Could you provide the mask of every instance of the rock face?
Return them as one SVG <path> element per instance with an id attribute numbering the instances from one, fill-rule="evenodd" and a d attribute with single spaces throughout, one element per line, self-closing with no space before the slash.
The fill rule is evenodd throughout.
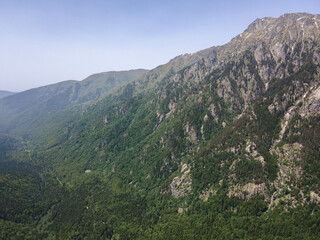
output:
<path id="1" fill-rule="evenodd" d="M 258 153 L 256 144 L 253 142 L 249 140 L 248 139 L 246 143 L 246 147 L 245 149 L 255 160 L 260 162 L 262 165 L 263 166 L 265 165 L 265 161 L 263 156 L 262 155 Z"/>
<path id="2" fill-rule="evenodd" d="M 194 127 L 189 125 L 188 123 L 185 127 L 185 131 L 188 136 L 189 141 L 193 143 L 197 143 L 198 141 L 197 137 L 197 133 Z"/>
<path id="3" fill-rule="evenodd" d="M 229 197 L 234 196 L 245 199 L 250 199 L 253 195 L 260 194 L 265 195 L 266 189 L 265 183 L 259 184 L 252 183 L 248 183 L 241 187 L 240 185 L 235 185 L 230 188 L 229 189 L 228 195 Z"/>
<path id="4" fill-rule="evenodd" d="M 217 190 L 212 187 L 202 192 L 199 196 L 199 198 L 203 201 L 208 201 L 208 200 L 210 196 L 211 195 L 215 195 L 217 191 Z"/>
<path id="5" fill-rule="evenodd" d="M 184 196 L 189 192 L 192 190 L 191 183 L 192 185 L 190 174 L 190 170 L 187 164 L 183 164 L 180 171 L 181 175 L 178 177 L 173 178 L 173 179 L 170 185 L 172 195 L 177 198 Z"/>
<path id="6" fill-rule="evenodd" d="M 302 117 L 305 117 L 312 116 L 320 112 L 320 87 L 319 87 L 314 90 L 312 88 L 310 94 L 307 98 L 305 95 L 306 99 L 301 107 L 301 111 L 300 113 Z"/>
<path id="7" fill-rule="evenodd" d="M 201 180 L 204 186 L 200 199 L 206 200 L 222 186 L 227 186 L 229 190 L 228 195 L 248 199 L 257 194 L 263 195 L 268 202 L 277 204 L 282 199 L 293 199 L 292 193 L 305 174 L 302 154 L 307 146 L 294 139 L 301 135 L 301 127 L 305 119 L 316 116 L 320 109 L 320 16 L 301 13 L 284 15 L 278 18 L 269 18 L 257 19 L 242 33 L 223 46 L 209 48 L 193 54 L 185 54 L 172 59 L 169 63 L 152 70 L 132 83 L 132 95 L 137 97 L 141 93 L 152 92 L 157 98 L 148 100 L 149 111 L 154 113 L 153 133 L 158 134 L 158 132 L 170 125 L 161 135 L 158 142 L 166 153 L 162 156 L 159 171 L 163 173 L 167 171 L 169 177 L 175 175 L 170 184 L 171 194 L 178 199 L 192 191 L 192 176 L 190 168 L 197 167 L 200 173 L 205 172 L 211 161 L 216 163 L 210 168 L 215 175 L 214 181 L 208 176 Z M 189 165 L 181 164 L 186 156 L 192 156 L 196 160 Z M 269 123 L 264 121 L 267 116 L 269 122 L 276 121 L 268 128 L 263 128 Z M 211 145 L 202 152 L 207 140 Z M 204 165 L 198 166 L 196 161 L 201 159 Z M 147 179 L 152 178 L 153 174 L 148 174 Z M 222 160 L 214 159 L 217 154 Z M 111 118 L 108 126 L 112 125 Z M 103 121 L 107 126 L 107 120 Z M 176 170 L 178 165 L 180 171 Z"/>
<path id="8" fill-rule="evenodd" d="M 320 196 L 313 191 L 311 191 L 310 194 L 310 201 L 312 202 L 316 202 L 314 203 L 320 204 Z"/>
<path id="9" fill-rule="evenodd" d="M 228 103 L 227 112 L 233 117 L 234 121 L 260 121 L 253 109 L 253 103 L 259 99 L 261 104 L 267 104 L 267 109 L 272 116 L 279 119 L 276 133 L 262 149 L 260 135 L 244 137 L 241 143 L 234 145 L 223 142 L 218 148 L 221 153 L 227 150 L 222 147 L 227 146 L 228 152 L 234 156 L 222 162 L 216 168 L 227 168 L 229 189 L 229 196 L 236 196 L 249 199 L 256 194 L 264 195 L 267 201 L 277 204 L 282 200 L 290 201 L 296 198 L 291 194 L 305 175 L 303 167 L 305 159 L 302 157 L 305 147 L 301 142 L 291 140 L 303 134 L 300 129 L 304 120 L 318 115 L 320 111 L 320 48 L 315 46 L 320 46 L 320 16 L 301 13 L 297 14 L 286 14 L 278 18 L 268 18 L 258 19 L 249 26 L 246 31 L 233 39 L 228 44 L 212 49 L 216 53 L 211 61 L 203 60 L 184 70 L 175 79 L 176 84 L 194 76 L 198 76 L 194 82 L 188 83 L 195 92 L 199 85 L 199 94 L 195 97 L 189 96 L 183 100 L 187 104 L 193 101 L 200 101 L 207 106 L 207 111 L 203 114 L 200 128 L 191 130 L 192 123 L 188 121 L 185 133 L 191 141 L 192 136 L 201 136 L 197 140 L 193 137 L 193 144 L 199 144 L 201 139 L 205 141 L 206 125 L 211 121 L 227 131 L 232 125 L 230 120 L 223 119 L 221 100 Z M 260 167 L 265 173 L 270 166 L 271 157 L 276 163 L 277 173 L 271 182 L 262 178 L 248 179 L 240 183 L 235 182 L 235 173 L 240 163 L 253 164 L 256 168 Z M 206 87 L 219 98 L 208 98 L 207 102 L 203 101 Z M 208 187 L 200 198 L 207 199 Z M 234 127 L 233 133 L 241 130 Z M 176 104 L 179 110 L 179 97 Z M 313 193 L 313 201 L 317 199 Z M 202 75 L 196 75 L 199 70 Z M 249 124 L 248 128 L 249 132 L 251 128 Z M 255 164 L 254 160 L 260 164 Z"/>
<path id="10" fill-rule="evenodd" d="M 276 147 L 276 150 L 273 150 L 273 154 L 278 157 L 278 165 L 279 169 L 276 180 L 271 184 L 275 187 L 275 191 L 272 195 L 271 200 L 272 198 L 271 205 L 274 200 L 280 197 L 286 192 L 288 187 L 293 187 L 292 188 L 298 184 L 303 174 L 301 166 L 301 149 L 304 147 L 298 143 L 292 144 L 285 144 L 281 149 Z"/>

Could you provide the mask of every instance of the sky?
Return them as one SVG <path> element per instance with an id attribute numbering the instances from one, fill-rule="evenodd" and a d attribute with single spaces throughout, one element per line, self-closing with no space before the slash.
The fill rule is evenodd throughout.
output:
<path id="1" fill-rule="evenodd" d="M 176 56 L 185 53 L 192 53 L 212 46 L 223 45 L 245 30 L 249 24 L 257 18 L 268 17 L 278 17 L 284 13 L 305 12 L 316 14 L 320 14 L 320 0 L 195 0 L 51 0 L 0 0 L 0 90 L 17 92 L 66 80 L 81 80 L 94 73 L 109 71 L 117 71 L 141 68 L 152 69 L 159 65 L 164 64 Z"/>

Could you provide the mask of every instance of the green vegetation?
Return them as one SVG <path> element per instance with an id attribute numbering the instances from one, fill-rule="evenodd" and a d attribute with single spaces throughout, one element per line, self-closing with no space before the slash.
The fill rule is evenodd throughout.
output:
<path id="1" fill-rule="evenodd" d="M 68 82 L 36 90 L 32 94 L 27 92 L 12 97 L 12 102 L 1 101 L 0 112 L 12 107 L 7 116 L 1 115 L 2 132 L 11 135 L 0 135 L 0 239 L 320 239 L 320 208 L 316 198 L 320 193 L 320 167 L 319 163 L 320 123 L 318 115 L 302 117 L 298 111 L 307 105 L 297 101 L 318 82 L 317 69 L 319 65 L 306 54 L 300 43 L 292 52 L 292 59 L 273 59 L 269 52 L 261 55 L 266 56 L 260 62 L 251 48 L 236 53 L 232 58 L 225 54 L 229 46 L 204 50 L 196 54 L 180 56 L 132 81 L 130 73 L 123 75 L 124 86 L 113 73 L 93 75 L 81 83 Z M 267 87 L 261 68 L 274 73 Z M 293 106 L 295 110 L 284 128 L 284 114 Z M 294 63 L 299 53 L 300 66 L 297 70 Z M 263 43 L 263 48 L 266 52 L 267 44 Z M 18 104 L 26 98 L 23 105 Z M 108 94 L 109 88 L 114 89 Z"/>
<path id="2" fill-rule="evenodd" d="M 42 118 L 48 114 L 55 114 L 55 112 L 63 110 L 76 105 L 90 101 L 94 101 L 107 94 L 111 90 L 136 78 L 147 72 L 147 70 L 140 69 L 134 70 L 118 72 L 110 72 L 95 74 L 90 76 L 82 81 L 67 81 L 22 92 L 0 100 L 0 131 L 20 136 L 25 133 L 25 130 L 31 127 L 33 129 L 43 125 L 41 121 L 37 121 L 37 118 Z"/>

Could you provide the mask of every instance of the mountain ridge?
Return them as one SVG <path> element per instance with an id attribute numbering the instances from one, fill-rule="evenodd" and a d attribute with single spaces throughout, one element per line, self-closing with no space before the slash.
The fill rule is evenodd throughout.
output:
<path id="1" fill-rule="evenodd" d="M 181 55 L 135 79 L 131 80 L 100 99 L 85 105 L 75 106 L 48 116 L 41 128 L 47 135 L 36 134 L 38 141 L 25 137 L 25 141 L 0 139 L 7 158 L 19 159 L 18 163 L 32 160 L 32 165 L 17 165 L 16 169 L 40 169 L 27 175 L 33 184 L 26 185 L 23 177 L 19 178 L 23 185 L 33 189 L 42 186 L 50 196 L 54 196 L 51 201 L 41 194 L 36 223 L 10 206 L 11 216 L 0 209 L 0 213 L 13 223 L 20 223 L 22 217 L 32 233 L 32 229 L 45 229 L 33 234 L 45 234 L 57 239 L 75 238 L 112 239 L 265 239 L 280 238 L 317 239 L 320 235 L 319 223 L 320 215 L 320 164 L 320 124 L 320 57 L 319 15 L 297 14 L 286 14 L 278 18 L 265 18 L 254 21 L 245 31 L 223 46 L 209 48 L 193 54 Z M 10 202 L 13 196 L 9 190 L 3 201 Z M 32 208 L 23 197 L 21 201 L 32 213 Z M 38 199 L 31 194 L 30 199 Z M 23 229 L 18 224 L 15 229 Z"/>
<path id="2" fill-rule="evenodd" d="M 16 93 L 8 91 L 0 90 L 0 99 L 1 99 L 8 96 L 15 94 Z"/>
<path id="3" fill-rule="evenodd" d="M 21 122 L 22 117 L 26 119 L 34 115 L 42 115 L 52 111 L 57 111 L 92 100 L 96 100 L 101 96 L 116 87 L 138 76 L 147 72 L 147 70 L 137 69 L 138 70 L 133 70 L 118 72 L 107 72 L 95 74 L 88 77 L 81 81 L 69 80 L 33 89 L 27 90 L 0 100 L 0 125 L 2 129 L 7 131 L 17 125 L 15 122 Z"/>

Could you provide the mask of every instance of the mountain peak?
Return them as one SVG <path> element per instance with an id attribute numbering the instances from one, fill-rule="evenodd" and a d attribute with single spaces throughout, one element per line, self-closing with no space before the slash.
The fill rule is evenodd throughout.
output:
<path id="1" fill-rule="evenodd" d="M 273 20 L 275 18 L 268 17 L 264 17 L 266 18 L 258 18 L 251 23 L 248 27 L 246 31 L 252 32 L 256 32 L 261 30 Z"/>
<path id="2" fill-rule="evenodd" d="M 228 43 L 220 47 L 218 54 L 221 60 L 227 61 L 231 58 L 240 54 L 249 49 L 255 49 L 262 44 L 266 46 L 277 48 L 281 45 L 284 48 L 295 49 L 297 44 L 307 42 L 311 43 L 320 39 L 320 15 L 314 15 L 306 13 L 294 13 L 290 14 L 285 14 L 277 18 L 267 17 L 257 19 L 251 23 L 245 31 L 234 38 Z"/>

